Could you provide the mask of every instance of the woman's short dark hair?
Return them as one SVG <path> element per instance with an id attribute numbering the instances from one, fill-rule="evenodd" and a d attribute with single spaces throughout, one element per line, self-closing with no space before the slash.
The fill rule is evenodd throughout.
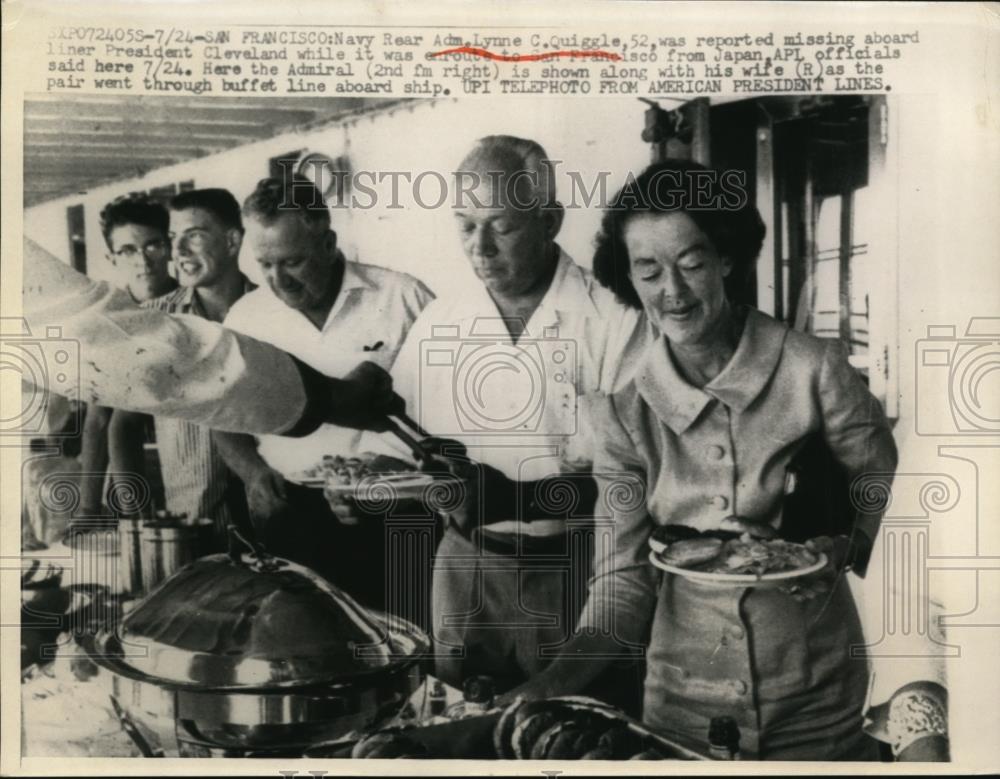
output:
<path id="1" fill-rule="evenodd" d="M 630 260 L 624 240 L 625 225 L 635 215 L 678 212 L 686 214 L 709 239 L 718 253 L 731 261 L 732 269 L 725 282 L 727 296 L 734 302 L 743 300 L 751 271 L 763 244 L 765 227 L 755 206 L 750 202 L 745 171 L 718 171 L 688 160 L 669 159 L 648 167 L 637 177 L 631 176 L 606 209 L 596 244 L 593 266 L 594 275 L 601 284 L 614 292 L 621 302 L 634 308 L 643 308 L 630 277 Z"/>

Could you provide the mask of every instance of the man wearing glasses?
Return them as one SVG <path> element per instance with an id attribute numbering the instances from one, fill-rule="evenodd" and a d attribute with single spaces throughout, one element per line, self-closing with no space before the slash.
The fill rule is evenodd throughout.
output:
<path id="1" fill-rule="evenodd" d="M 170 201 L 170 234 L 172 255 L 181 285 L 178 289 L 146 302 L 142 306 L 169 313 L 190 314 L 221 323 L 233 304 L 255 286 L 239 271 L 238 260 L 244 233 L 239 203 L 226 189 L 208 188 L 181 193 Z M 215 521 L 218 539 L 223 539 L 227 524 L 241 521 L 247 512 L 243 486 L 222 460 L 207 428 L 179 420 L 156 416 L 155 427 L 167 510 L 194 518 L 210 518 Z M 143 415 L 116 410 L 111 425 L 111 462 L 114 472 L 143 473 L 142 428 Z"/>
<path id="2" fill-rule="evenodd" d="M 143 195 L 132 194 L 119 197 L 107 204 L 100 214 L 100 225 L 107 248 L 107 257 L 118 278 L 117 286 L 123 287 L 137 304 L 166 294 L 178 288 L 178 282 L 167 272 L 171 255 L 168 234 L 169 214 L 163 205 Z M 82 472 L 90 475 L 82 479 L 80 517 L 98 517 L 103 514 L 104 478 L 109 462 L 108 431 L 113 409 L 90 403 L 88 407 L 84 424 L 81 457 Z"/>
<path id="3" fill-rule="evenodd" d="M 171 256 L 168 234 L 169 214 L 160 203 L 140 195 L 128 195 L 112 201 L 100 212 L 101 228 L 108 250 L 107 256 L 124 287 L 138 304 L 177 289 L 178 282 L 168 274 L 168 266 Z"/>

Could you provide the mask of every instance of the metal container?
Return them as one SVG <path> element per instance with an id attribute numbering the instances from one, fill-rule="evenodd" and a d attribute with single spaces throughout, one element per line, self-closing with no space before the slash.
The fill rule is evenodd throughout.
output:
<path id="1" fill-rule="evenodd" d="M 415 625 L 368 610 L 308 568 L 257 551 L 214 555 L 199 558 L 165 580 L 110 629 L 82 642 L 93 662 L 112 674 L 113 694 L 130 719 L 169 755 L 232 756 L 301 754 L 308 745 L 371 726 L 404 704 L 421 679 L 418 661 L 429 653 L 430 641 Z"/>
<path id="2" fill-rule="evenodd" d="M 120 590 L 122 594 L 135 596 L 141 594 L 143 590 L 143 581 L 141 561 L 141 539 L 143 519 L 139 518 L 121 518 L 118 523 L 119 545 L 119 562 Z"/>
<path id="3" fill-rule="evenodd" d="M 71 600 L 71 594 L 61 586 L 63 567 L 37 558 L 31 561 L 28 568 L 22 572 L 21 583 L 20 636 L 22 672 L 34 663 L 43 663 L 52 659 L 54 648 L 58 645 L 57 638 L 62 628 L 63 615 Z"/>
<path id="4" fill-rule="evenodd" d="M 30 561 L 27 568 L 22 571 L 21 580 L 22 606 L 35 607 L 44 612 L 46 606 L 50 603 L 54 595 L 60 591 L 63 572 L 63 567 L 51 562 L 35 558 Z"/>
<path id="5" fill-rule="evenodd" d="M 161 582 L 198 557 L 205 544 L 206 533 L 212 530 L 214 523 L 208 519 L 201 519 L 190 522 L 179 518 L 168 517 L 160 519 L 144 522 L 141 529 L 140 550 L 140 565 L 143 591 L 148 594 Z"/>

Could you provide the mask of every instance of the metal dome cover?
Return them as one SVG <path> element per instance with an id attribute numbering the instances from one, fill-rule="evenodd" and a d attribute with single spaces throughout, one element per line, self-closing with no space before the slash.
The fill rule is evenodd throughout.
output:
<path id="1" fill-rule="evenodd" d="M 228 689 L 344 683 L 369 675 L 393 671 L 429 650 L 429 640 L 420 630 L 405 620 L 365 609 L 350 596 L 307 567 L 263 554 L 215 554 L 192 562 L 161 583 L 120 622 L 121 661 L 140 673 L 166 683 Z"/>

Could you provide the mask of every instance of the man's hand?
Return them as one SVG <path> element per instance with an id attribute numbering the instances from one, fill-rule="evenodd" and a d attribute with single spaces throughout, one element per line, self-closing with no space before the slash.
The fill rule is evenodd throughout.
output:
<path id="1" fill-rule="evenodd" d="M 495 468 L 475 461 L 469 458 L 465 447 L 459 442 L 447 438 L 429 437 L 421 440 L 421 446 L 430 457 L 429 461 L 422 464 L 421 469 L 427 471 L 442 470 L 462 481 L 464 486 L 462 504 L 450 512 L 451 520 L 467 535 L 487 518 L 486 506 L 496 508 L 506 518 L 513 516 L 513 508 L 516 502 L 517 483 Z M 508 512 L 499 507 L 509 507 Z"/>
<path id="2" fill-rule="evenodd" d="M 358 525 L 361 521 L 361 515 L 352 496 L 341 490 L 334 489 L 327 483 L 324 487 L 324 495 L 332 512 L 341 524 L 348 525 Z"/>
<path id="3" fill-rule="evenodd" d="M 817 576 L 833 579 L 850 562 L 851 552 L 850 539 L 845 535 L 831 536 L 819 536 L 806 541 L 805 546 L 815 553 L 821 553 L 826 555 L 828 561 L 826 566 L 818 572 Z"/>
<path id="4" fill-rule="evenodd" d="M 260 466 L 245 483 L 246 492 L 250 516 L 257 531 L 262 532 L 270 519 L 284 513 L 288 508 L 285 479 L 278 471 L 266 466 Z"/>
<path id="5" fill-rule="evenodd" d="M 473 475 L 476 465 L 468 456 L 467 449 L 464 444 L 453 439 L 434 436 L 429 436 L 420 441 L 420 447 L 426 456 L 418 465 L 419 471 L 446 472 L 459 479 L 466 479 Z"/>
<path id="6" fill-rule="evenodd" d="M 384 369 L 372 362 L 366 361 L 359 364 L 342 379 L 332 379 L 331 405 L 326 421 L 331 424 L 350 428 L 383 432 L 389 429 L 387 415 L 404 410 L 404 402 L 393 390 L 391 377 Z"/>
<path id="7" fill-rule="evenodd" d="M 818 571 L 810 575 L 794 579 L 780 586 L 783 590 L 797 600 L 801 602 L 828 595 L 838 576 L 850 559 L 851 551 L 849 538 L 844 535 L 832 536 L 818 536 L 805 542 L 805 546 L 816 554 L 824 554 L 827 558 L 827 564 Z"/>
<path id="8" fill-rule="evenodd" d="M 404 472 L 412 470 L 413 466 L 412 462 L 392 456 L 380 454 L 370 454 L 370 459 L 366 460 L 367 469 L 369 473 L 395 473 Z M 367 455 L 362 455 L 363 459 Z"/>

